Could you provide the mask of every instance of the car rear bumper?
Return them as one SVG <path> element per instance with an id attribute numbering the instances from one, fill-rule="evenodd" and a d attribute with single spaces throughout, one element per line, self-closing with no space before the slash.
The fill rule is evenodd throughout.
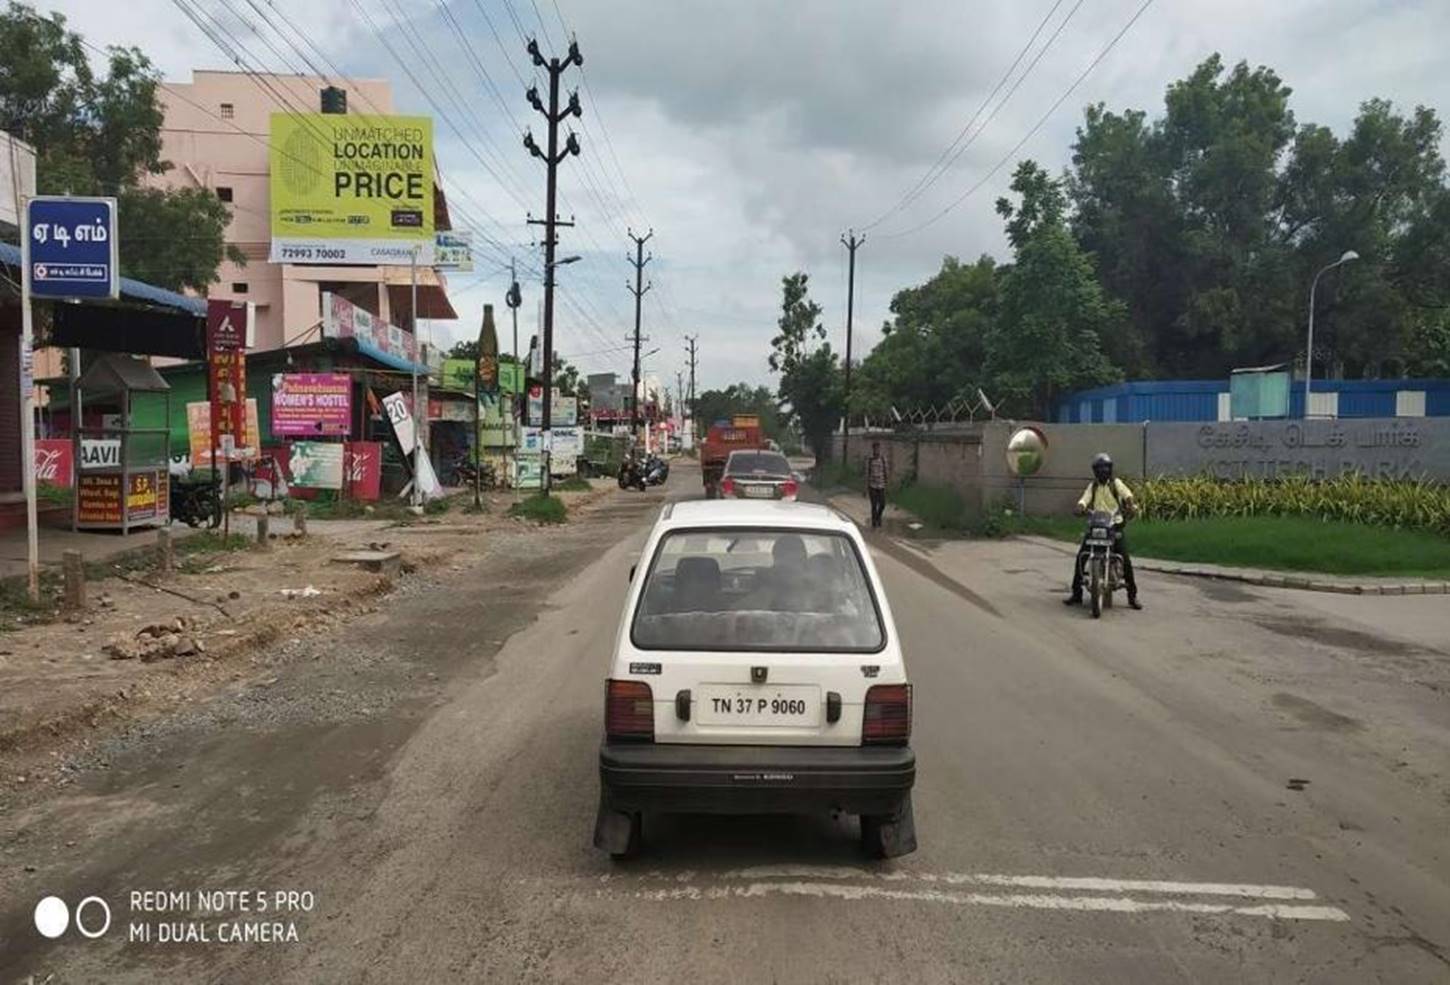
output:
<path id="1" fill-rule="evenodd" d="M 873 815 L 896 815 L 909 798 L 915 775 L 915 757 L 910 747 L 812 747 L 605 743 L 600 750 L 601 809 L 629 813 L 645 810 L 735 814 L 770 813 L 806 813 L 824 810 Z"/>

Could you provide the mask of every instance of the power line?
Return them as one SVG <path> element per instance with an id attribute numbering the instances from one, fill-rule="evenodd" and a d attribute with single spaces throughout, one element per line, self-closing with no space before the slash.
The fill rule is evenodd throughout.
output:
<path id="1" fill-rule="evenodd" d="M 881 239 L 892 240 L 916 233 L 934 224 L 954 210 L 988 182 L 1046 123 L 1052 115 L 1078 87 L 1127 33 L 1152 4 L 1155 0 L 1145 0 L 1117 33 L 1017 143 L 984 175 L 953 201 L 926 220 L 910 228 L 895 233 L 880 235 Z"/>
<path id="2" fill-rule="evenodd" d="M 1065 0 L 1056 0 L 1039 22 L 1036 28 L 993 88 L 952 141 L 941 153 L 935 161 L 900 198 L 897 203 L 868 224 L 862 227 L 863 232 L 872 229 L 896 212 L 902 210 L 949 170 L 956 158 L 947 159 L 963 140 L 1015 71 L 1053 16 Z M 1080 0 L 1071 10 L 1058 27 L 1059 33 L 1081 4 Z M 978 130 L 967 143 L 967 147 L 982 131 Z M 1033 70 L 1030 65 L 1020 78 L 1024 78 Z M 1041 51 L 1045 52 L 1052 42 L 1051 38 Z"/>

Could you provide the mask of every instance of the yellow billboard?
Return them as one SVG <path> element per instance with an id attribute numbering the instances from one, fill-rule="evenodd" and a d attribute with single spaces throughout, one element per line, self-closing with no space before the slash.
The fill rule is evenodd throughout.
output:
<path id="1" fill-rule="evenodd" d="M 270 127 L 271 263 L 407 264 L 417 251 L 417 263 L 433 264 L 435 243 L 432 121 L 429 117 L 358 114 L 272 114 Z"/>

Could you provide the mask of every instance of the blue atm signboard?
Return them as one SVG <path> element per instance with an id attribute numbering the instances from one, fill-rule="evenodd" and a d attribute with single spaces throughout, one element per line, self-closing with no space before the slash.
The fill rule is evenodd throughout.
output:
<path id="1" fill-rule="evenodd" d="M 41 196 L 28 200 L 24 246 L 26 250 L 25 269 L 32 297 L 50 299 L 118 299 L 120 282 L 116 228 L 116 202 L 115 198 Z"/>

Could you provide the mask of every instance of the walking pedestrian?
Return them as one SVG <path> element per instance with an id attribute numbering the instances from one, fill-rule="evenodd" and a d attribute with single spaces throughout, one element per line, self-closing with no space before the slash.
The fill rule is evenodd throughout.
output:
<path id="1" fill-rule="evenodd" d="M 882 526 L 882 517 L 886 504 L 886 493 L 889 477 L 889 471 L 887 461 L 881 453 L 880 441 L 872 441 L 871 456 L 867 459 L 866 468 L 867 489 L 871 512 L 871 526 L 874 530 Z"/>

